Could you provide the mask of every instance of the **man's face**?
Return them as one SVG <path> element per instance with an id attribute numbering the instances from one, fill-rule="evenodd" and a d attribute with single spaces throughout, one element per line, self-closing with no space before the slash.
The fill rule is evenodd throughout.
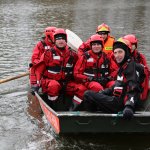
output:
<path id="1" fill-rule="evenodd" d="M 67 44 L 65 40 L 66 39 L 61 38 L 63 39 L 59 39 L 55 40 L 55 43 L 58 48 L 64 48 Z"/>
<path id="2" fill-rule="evenodd" d="M 102 51 L 102 45 L 99 43 L 92 43 L 91 47 L 93 52 L 96 53 L 100 53 L 98 52 Z"/>
<path id="3" fill-rule="evenodd" d="M 108 33 L 106 32 L 98 32 L 99 36 L 100 34 L 101 36 L 104 40 L 105 41 L 108 37 Z"/>
<path id="4" fill-rule="evenodd" d="M 121 63 L 123 60 L 125 56 L 125 51 L 121 48 L 116 48 L 114 51 L 114 56 L 116 60 L 117 63 Z"/>

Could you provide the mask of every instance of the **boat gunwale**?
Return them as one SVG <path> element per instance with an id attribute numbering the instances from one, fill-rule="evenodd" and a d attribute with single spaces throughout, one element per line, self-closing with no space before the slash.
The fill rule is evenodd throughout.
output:
<path id="1" fill-rule="evenodd" d="M 55 115 L 58 117 L 65 116 L 69 116 L 67 117 L 74 116 L 83 116 L 87 117 L 85 116 L 89 117 L 91 116 L 102 117 L 123 117 L 123 114 L 122 113 L 118 113 L 114 114 L 114 113 L 112 114 L 108 113 L 96 112 L 80 111 L 56 111 L 51 108 L 41 97 L 38 93 L 35 92 L 36 97 L 41 101 L 43 102 L 41 103 L 45 103 L 44 104 L 48 109 L 50 111 Z M 134 113 L 134 117 L 150 117 L 150 112 L 146 111 L 137 111 Z"/>

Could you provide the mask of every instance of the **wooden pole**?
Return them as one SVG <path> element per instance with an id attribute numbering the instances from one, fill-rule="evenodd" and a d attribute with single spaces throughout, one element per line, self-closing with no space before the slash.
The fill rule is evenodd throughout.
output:
<path id="1" fill-rule="evenodd" d="M 25 73 L 12 77 L 6 78 L 7 79 L 2 79 L 0 80 L 0 84 L 3 83 L 13 80 L 23 77 L 29 75 L 29 72 L 25 72 Z"/>

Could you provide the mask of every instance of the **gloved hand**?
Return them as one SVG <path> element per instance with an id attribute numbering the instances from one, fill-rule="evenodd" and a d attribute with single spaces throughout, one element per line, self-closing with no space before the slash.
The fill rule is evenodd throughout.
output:
<path id="1" fill-rule="evenodd" d="M 34 95 L 35 95 L 35 92 L 38 92 L 40 87 L 39 84 L 33 84 L 35 85 L 31 85 L 31 94 Z"/>
<path id="2" fill-rule="evenodd" d="M 32 63 L 29 63 L 29 68 L 30 68 L 34 65 Z"/>
<path id="3" fill-rule="evenodd" d="M 123 116 L 124 118 L 129 120 L 133 118 L 133 114 L 134 114 L 132 107 L 128 106 L 126 106 L 123 111 Z"/>
<path id="4" fill-rule="evenodd" d="M 99 83 L 103 86 L 105 86 L 109 80 L 107 77 L 100 77 L 98 80 Z"/>

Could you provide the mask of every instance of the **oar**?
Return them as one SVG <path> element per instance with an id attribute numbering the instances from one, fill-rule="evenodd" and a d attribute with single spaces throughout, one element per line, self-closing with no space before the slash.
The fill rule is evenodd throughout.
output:
<path id="1" fill-rule="evenodd" d="M 25 72 L 25 73 L 12 77 L 6 78 L 7 79 L 2 79 L 0 80 L 0 84 L 3 83 L 16 79 L 29 75 L 29 72 Z"/>
<path id="2" fill-rule="evenodd" d="M 69 47 L 70 47 L 77 52 L 77 51 L 79 47 L 83 42 L 76 34 L 68 29 L 66 29 L 67 37 L 67 43 Z"/>

